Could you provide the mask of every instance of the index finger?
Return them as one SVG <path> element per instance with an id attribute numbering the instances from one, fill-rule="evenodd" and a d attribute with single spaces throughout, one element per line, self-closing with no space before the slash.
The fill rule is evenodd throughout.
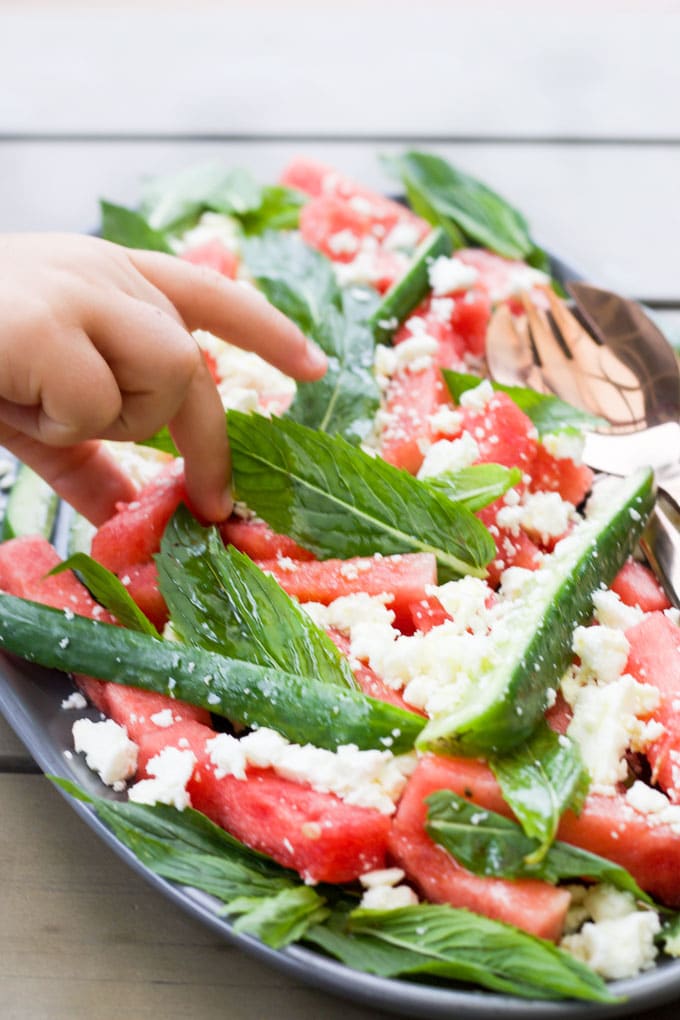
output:
<path id="1" fill-rule="evenodd" d="M 197 266 L 170 255 L 153 252 L 130 250 L 127 255 L 139 272 L 168 297 L 189 329 L 204 329 L 229 342 L 259 355 L 288 375 L 303 381 L 318 379 L 325 372 L 327 365 L 326 357 L 314 343 L 307 339 L 294 323 L 276 309 L 253 288 L 237 283 L 206 267 Z"/>

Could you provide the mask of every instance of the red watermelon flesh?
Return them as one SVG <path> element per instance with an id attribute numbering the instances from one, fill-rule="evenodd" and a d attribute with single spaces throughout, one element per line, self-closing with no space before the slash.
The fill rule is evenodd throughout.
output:
<path id="1" fill-rule="evenodd" d="M 413 631 L 409 605 L 425 597 L 427 585 L 436 584 L 436 560 L 431 553 L 415 553 L 391 556 L 357 557 L 346 560 L 332 559 L 317 561 L 283 563 L 279 560 L 259 561 L 260 568 L 272 574 L 287 593 L 302 602 L 314 601 L 326 605 L 342 596 L 363 592 L 373 595 L 389 594 L 394 597 L 386 604 L 395 614 L 395 626 L 408 632 Z"/>
<path id="2" fill-rule="evenodd" d="M 181 746 L 192 750 L 198 761 L 187 788 L 193 806 L 252 848 L 267 854 L 284 866 L 295 869 L 306 881 L 340 883 L 351 881 L 367 871 L 384 867 L 390 819 L 377 811 L 347 804 L 332 794 L 318 792 L 307 786 L 282 778 L 270 769 L 248 768 L 246 781 L 227 774 L 218 780 L 205 744 L 215 734 L 204 726 L 191 722 L 178 724 L 165 731 L 148 732 L 142 735 L 139 746 L 139 775 L 144 775 L 149 760 L 167 746 Z"/>
<path id="3" fill-rule="evenodd" d="M 670 608 L 670 602 L 650 569 L 643 564 L 631 558 L 624 564 L 611 585 L 611 589 L 616 592 L 626 605 L 639 607 L 643 612 L 649 612 L 658 611 Z"/>
<path id="4" fill-rule="evenodd" d="M 660 703 L 651 716 L 665 727 L 665 732 L 648 747 L 645 753 L 651 765 L 653 779 L 675 803 L 680 803 L 680 629 L 660 611 L 654 611 L 645 616 L 640 622 L 626 631 L 626 636 L 631 646 L 625 670 L 640 682 L 651 684 L 659 690 L 661 697 Z"/>
<path id="5" fill-rule="evenodd" d="M 159 549 L 162 536 L 168 521 L 181 502 L 186 502 L 187 498 L 181 462 L 175 462 L 141 490 L 134 501 L 121 505 L 116 514 L 101 526 L 93 537 L 92 546 L 92 557 L 115 573 L 120 573 L 135 564 L 148 563 Z"/>
<path id="6" fill-rule="evenodd" d="M 550 454 L 542 443 L 538 443 L 534 459 L 530 470 L 531 480 L 529 487 L 530 491 L 557 491 L 563 499 L 577 506 L 583 501 L 592 487 L 593 473 L 586 465 L 576 463 L 569 458 L 557 458 Z"/>
<path id="7" fill-rule="evenodd" d="M 135 564 L 129 566 L 118 576 L 137 605 L 158 630 L 162 631 L 168 619 L 168 611 L 167 606 L 158 586 L 158 570 L 155 562 Z"/>
<path id="8" fill-rule="evenodd" d="M 298 545 L 294 540 L 284 535 L 277 534 L 265 522 L 256 520 L 245 520 L 233 515 L 219 526 L 220 533 L 225 544 L 230 544 L 254 560 L 278 559 L 284 557 L 302 561 L 315 559 L 314 554 Z"/>
<path id="9" fill-rule="evenodd" d="M 561 935 L 571 896 L 567 891 L 533 879 L 508 880 L 475 875 L 463 867 L 445 850 L 429 838 L 424 827 L 427 811 L 424 799 L 436 790 L 454 788 L 452 782 L 457 781 L 455 769 L 450 769 L 448 759 L 426 756 L 421 759 L 406 788 L 393 823 L 389 846 L 391 855 L 429 900 L 436 903 L 448 903 L 514 925 L 542 938 L 557 940 Z"/>
<path id="10" fill-rule="evenodd" d="M 448 394 L 439 366 L 432 364 L 418 371 L 407 367 L 397 371 L 388 384 L 383 417 L 384 423 L 380 437 L 380 455 L 390 464 L 416 475 L 423 461 L 426 449 L 435 439 L 436 433 L 430 419 L 443 405 L 449 404 Z"/>

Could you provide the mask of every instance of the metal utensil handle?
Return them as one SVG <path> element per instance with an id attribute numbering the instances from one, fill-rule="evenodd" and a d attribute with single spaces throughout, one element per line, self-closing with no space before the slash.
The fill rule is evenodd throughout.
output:
<path id="1" fill-rule="evenodd" d="M 657 503 L 651 515 L 640 542 L 643 551 L 672 604 L 680 609 L 680 513 L 674 499 L 668 497 L 661 487 L 658 494 Z"/>

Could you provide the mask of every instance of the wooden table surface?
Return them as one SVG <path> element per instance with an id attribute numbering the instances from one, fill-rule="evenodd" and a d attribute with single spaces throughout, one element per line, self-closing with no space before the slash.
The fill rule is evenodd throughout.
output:
<path id="1" fill-rule="evenodd" d="M 680 16 L 676 2 L 570 4 L 568 16 L 531 3 L 444 3 L 304 3 L 198 3 L 192 8 L 160 3 L 131 7 L 14 4 L 0 1 L 0 231 L 89 230 L 97 224 L 97 197 L 134 204 L 141 177 L 214 157 L 253 168 L 262 179 L 273 178 L 291 155 L 302 152 L 322 158 L 379 189 L 388 187 L 375 155 L 409 146 L 428 147 L 486 180 L 525 210 L 541 243 L 581 268 L 586 275 L 664 309 L 670 328 L 680 327 Z M 148 1017 L 261 1020 L 324 1017 L 362 1020 L 380 1013 L 336 1000 L 264 967 L 179 912 L 116 859 L 50 788 L 10 728 L 0 720 L 0 1016 L 5 1020 L 143 1020 Z M 651 1020 L 669 1020 L 677 1014 L 679 1002 L 643 1014 Z"/>

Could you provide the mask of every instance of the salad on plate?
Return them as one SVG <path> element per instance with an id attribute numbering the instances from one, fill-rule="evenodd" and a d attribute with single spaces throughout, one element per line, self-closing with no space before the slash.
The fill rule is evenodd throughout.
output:
<path id="1" fill-rule="evenodd" d="M 485 336 L 491 314 L 502 304 L 521 317 L 523 293 L 545 306 L 547 287 L 562 292 L 522 215 L 489 189 L 432 154 L 408 152 L 387 162 L 409 204 L 382 196 L 310 158 L 296 158 L 275 185 L 261 186 L 247 173 L 209 164 L 146 184 L 139 211 L 102 202 L 102 235 L 123 245 L 166 251 L 257 288 L 327 352 L 330 367 L 323 380 L 297 385 L 257 357 L 204 333 L 195 334 L 224 401 L 233 459 L 234 514 L 218 527 L 205 527 L 187 504 L 181 463 L 168 432 L 116 449 L 140 487 L 136 497 L 96 531 L 72 514 L 65 561 L 49 542 L 54 497 L 23 467 L 10 495 L 0 553 L 0 647 L 29 660 L 72 673 L 76 686 L 62 707 L 74 717 L 69 755 L 82 755 L 104 785 L 98 796 L 55 778 L 73 797 L 84 801 L 147 868 L 170 881 L 207 892 L 234 927 L 278 950 L 295 942 L 372 975 L 549 1000 L 621 1001 L 608 982 L 637 976 L 680 950 L 680 618 L 636 549 L 655 497 L 651 470 L 622 479 L 595 476 L 581 461 L 582 431 L 598 422 L 554 397 L 493 384 L 484 370 Z"/>

